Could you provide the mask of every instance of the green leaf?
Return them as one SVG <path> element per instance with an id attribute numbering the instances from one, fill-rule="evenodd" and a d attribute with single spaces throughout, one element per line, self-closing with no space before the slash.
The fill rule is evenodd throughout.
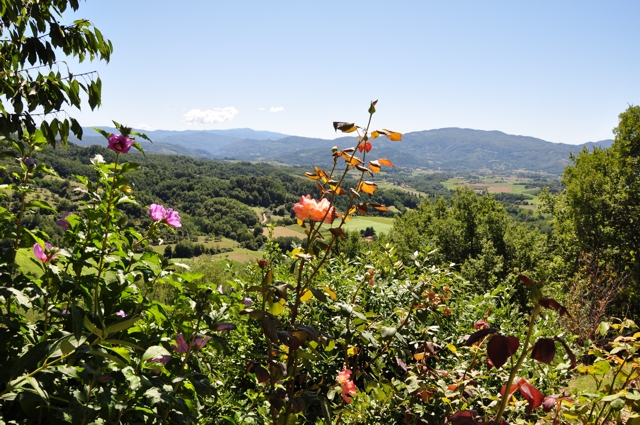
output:
<path id="1" fill-rule="evenodd" d="M 137 322 L 140 318 L 139 316 L 134 316 L 130 318 L 119 322 L 109 326 L 106 330 L 106 335 L 122 331 L 123 330 L 127 329 Z"/>
<path id="2" fill-rule="evenodd" d="M 41 398 L 48 404 L 49 404 L 49 398 L 48 394 L 44 391 L 37 380 L 33 377 L 27 377 L 26 379 L 29 384 L 33 387 Z"/>
<path id="3" fill-rule="evenodd" d="M 34 370 L 39 362 L 43 360 L 48 355 L 51 345 L 51 341 L 43 341 L 34 346 L 15 363 L 10 373 L 10 378 L 16 377 L 18 375 L 30 370 Z"/>
<path id="4" fill-rule="evenodd" d="M 86 315 L 83 322 L 85 327 L 90 331 L 102 339 L 104 336 L 102 330 L 98 329 L 89 319 Z"/>
<path id="5" fill-rule="evenodd" d="M 30 201 L 25 204 L 25 208 L 30 209 L 42 209 L 51 211 L 57 214 L 57 210 L 44 201 L 33 200 L 31 201 Z"/>
<path id="6" fill-rule="evenodd" d="M 594 373 L 598 375 L 603 375 L 607 373 L 611 368 L 611 367 L 608 361 L 600 360 L 602 361 L 598 361 L 593 364 L 594 369 Z"/>
<path id="7" fill-rule="evenodd" d="M 113 362 L 123 367 L 126 366 L 125 362 L 121 359 L 120 358 L 110 354 L 97 350 L 89 350 L 88 353 L 94 355 L 102 357 L 112 361 Z"/>
<path id="8" fill-rule="evenodd" d="M 81 338 L 83 329 L 84 317 L 81 310 L 77 306 L 72 306 L 71 309 L 72 323 L 73 333 L 76 339 L 78 340 Z"/>
<path id="9" fill-rule="evenodd" d="M 15 297 L 18 304 L 19 305 L 26 308 L 33 308 L 29 298 L 21 291 L 15 288 L 5 287 L 0 287 L 0 295 L 6 299 L 11 296 Z"/>
<path id="10" fill-rule="evenodd" d="M 143 363 L 153 358 L 159 358 L 163 356 L 171 356 L 171 353 L 163 347 L 158 345 L 156 346 L 152 346 L 147 349 L 142 356 L 141 360 Z"/>

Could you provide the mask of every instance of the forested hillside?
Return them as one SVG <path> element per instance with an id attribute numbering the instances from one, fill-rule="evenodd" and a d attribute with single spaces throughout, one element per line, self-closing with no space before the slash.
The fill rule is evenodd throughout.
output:
<path id="1" fill-rule="evenodd" d="M 131 189 L 135 191 L 136 204 L 122 206 L 141 226 L 148 223 L 147 206 L 153 203 L 163 203 L 183 213 L 183 226 L 174 234 L 166 232 L 161 236 L 167 244 L 199 235 L 222 236 L 238 241 L 242 246 L 255 250 L 261 247 L 266 240 L 261 233 L 252 230 L 263 221 L 262 212 L 272 212 L 294 224 L 295 219 L 290 219 L 293 205 L 300 197 L 317 191 L 316 183 L 304 177 L 304 171 L 299 168 L 269 165 L 264 163 L 232 162 L 201 160 L 183 156 L 149 155 L 144 156 L 140 154 L 133 157 L 139 167 L 130 174 Z M 73 191 L 79 181 L 73 175 L 85 176 L 95 180 L 95 173 L 89 159 L 101 154 L 106 161 L 113 160 L 113 152 L 97 145 L 82 147 L 71 144 L 67 147 L 49 148 L 33 156 L 35 161 L 45 163 L 55 171 L 61 179 L 49 176 L 35 180 L 39 186 L 57 196 L 51 198 L 59 211 L 74 210 L 74 205 L 83 195 Z M 404 211 L 408 208 L 416 208 L 421 199 L 417 195 L 398 189 L 381 189 L 371 198 L 372 202 L 396 207 L 396 211 Z M 50 219 L 46 225 L 37 215 L 29 217 L 29 227 L 44 225 L 52 235 L 63 235 Z M 10 168 L 2 176 L 9 182 L 12 178 Z M 339 209 L 346 207 L 340 198 L 337 203 Z M 447 189 L 436 184 L 433 189 L 442 191 Z M 393 216 L 391 212 L 381 214 Z"/>

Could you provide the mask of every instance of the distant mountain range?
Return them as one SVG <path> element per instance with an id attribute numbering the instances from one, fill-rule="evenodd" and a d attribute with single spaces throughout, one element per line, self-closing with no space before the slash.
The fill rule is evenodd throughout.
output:
<path id="1" fill-rule="evenodd" d="M 417 168 L 429 170 L 468 172 L 482 171 L 505 172 L 525 171 L 558 174 L 570 163 L 569 154 L 579 152 L 582 148 L 609 147 L 613 141 L 607 140 L 576 145 L 549 142 L 532 137 L 511 135 L 498 131 L 490 131 L 456 128 L 444 128 L 403 134 L 403 142 L 391 142 L 383 136 L 373 141 L 375 150 L 371 154 L 373 159 L 381 157 L 390 159 L 396 167 Z M 276 162 L 303 165 L 326 165 L 331 162 L 331 148 L 336 145 L 342 148 L 355 146 L 357 140 L 353 137 L 343 137 L 332 140 L 300 137 L 245 128 L 241 129 L 194 131 L 170 131 L 166 130 L 142 131 L 153 140 L 153 144 L 140 140 L 146 152 L 153 153 L 183 155 L 202 158 Z M 94 144 L 105 145 L 104 138 L 89 128 L 85 128 L 83 140 L 69 139 L 83 147 Z M 116 131 L 112 128 L 100 127 L 107 131 Z"/>

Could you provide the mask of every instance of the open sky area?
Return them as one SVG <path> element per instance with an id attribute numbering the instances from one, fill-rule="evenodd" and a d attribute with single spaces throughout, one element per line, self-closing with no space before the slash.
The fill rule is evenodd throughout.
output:
<path id="1" fill-rule="evenodd" d="M 625 1 L 369 1 L 334 1 L 90 0 L 82 3 L 78 12 L 69 18 L 88 18 L 115 44 L 110 64 L 92 63 L 74 69 L 97 69 L 103 81 L 103 105 L 100 110 L 75 114 L 83 126 L 109 124 L 112 119 L 138 128 L 171 130 L 249 128 L 309 137 L 334 138 L 332 121 L 353 121 L 366 125 L 368 103 L 379 98 L 374 126 L 404 132 L 450 127 L 492 130 L 574 144 L 611 138 L 618 116 L 630 104 L 640 104 L 640 1 Z"/>

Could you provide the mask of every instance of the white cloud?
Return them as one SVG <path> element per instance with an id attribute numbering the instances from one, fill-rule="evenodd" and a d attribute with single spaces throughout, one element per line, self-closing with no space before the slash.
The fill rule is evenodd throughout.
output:
<path id="1" fill-rule="evenodd" d="M 259 110 L 263 111 L 265 108 L 261 107 L 259 107 Z"/>
<path id="2" fill-rule="evenodd" d="M 284 110 L 284 107 L 280 107 L 282 106 L 278 107 L 271 107 L 269 111 L 270 112 L 279 112 Z"/>
<path id="3" fill-rule="evenodd" d="M 142 130 L 150 131 L 153 131 L 154 129 L 154 128 L 146 124 L 139 124 L 135 127 Z"/>
<path id="4" fill-rule="evenodd" d="M 239 112 L 235 107 L 226 107 L 224 108 L 216 108 L 212 110 L 207 110 L 203 111 L 199 109 L 192 109 L 182 116 L 186 122 L 191 124 L 204 123 L 219 123 L 232 120 Z"/>

